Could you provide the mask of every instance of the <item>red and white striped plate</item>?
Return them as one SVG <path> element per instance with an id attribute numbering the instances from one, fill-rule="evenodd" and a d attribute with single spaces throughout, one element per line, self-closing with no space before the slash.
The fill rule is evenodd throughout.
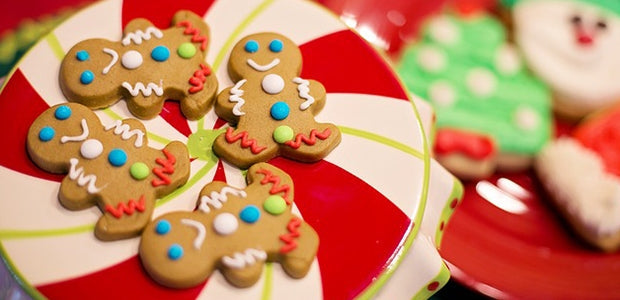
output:
<path id="1" fill-rule="evenodd" d="M 0 118 L 8 129 L 0 151 L 0 253 L 30 296 L 64 299 L 68 296 L 108 299 L 121 297 L 142 298 L 290 299 L 297 297 L 316 299 L 380 298 L 427 297 L 447 282 L 449 274 L 436 249 L 441 240 L 443 229 L 462 195 L 462 185 L 430 157 L 427 137 L 432 126 L 432 111 L 421 102 L 410 98 L 388 65 L 378 53 L 328 11 L 312 2 L 285 0 L 158 1 L 115 0 L 96 3 L 75 15 L 45 37 L 25 56 L 7 79 L 0 94 Z M 160 287 L 144 273 L 137 256 L 139 238 L 112 242 L 101 242 L 95 238 L 92 231 L 100 213 L 97 208 L 74 212 L 62 208 L 57 198 L 61 175 L 52 175 L 37 168 L 29 159 L 25 149 L 26 132 L 34 119 L 49 106 L 66 101 L 58 85 L 58 70 L 64 54 L 77 42 L 90 38 L 120 39 L 123 26 L 135 17 L 145 17 L 161 28 L 167 27 L 174 12 L 182 7 L 202 15 L 212 30 L 207 61 L 213 66 L 222 88 L 233 85 L 226 73 L 227 56 L 236 41 L 247 34 L 263 31 L 276 31 L 288 36 L 300 46 L 304 60 L 302 77 L 315 79 L 323 83 L 328 91 L 327 104 L 318 117 L 319 121 L 337 123 L 343 134 L 342 143 L 325 159 L 315 164 L 304 164 L 278 158 L 270 162 L 290 173 L 295 183 L 295 209 L 320 235 L 319 252 L 309 274 L 301 280 L 290 279 L 277 264 L 268 264 L 259 282 L 250 288 L 238 289 L 230 286 L 217 271 L 204 284 L 192 289 L 174 290 Z M 200 121 L 188 121 L 182 117 L 176 102 L 168 102 L 159 117 L 145 122 L 151 146 L 160 148 L 172 139 L 188 143 L 193 158 L 189 182 L 172 194 L 158 201 L 155 216 L 175 210 L 192 210 L 201 187 L 214 179 L 225 180 L 234 185 L 245 186 L 241 171 L 217 159 L 196 143 L 197 137 L 213 135 L 224 123 L 211 111 Z M 111 107 L 96 112 L 105 124 L 131 116 L 123 100 Z"/>

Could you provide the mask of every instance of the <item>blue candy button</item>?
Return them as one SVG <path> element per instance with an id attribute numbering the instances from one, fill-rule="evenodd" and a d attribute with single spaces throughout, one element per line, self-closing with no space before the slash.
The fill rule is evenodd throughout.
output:
<path id="1" fill-rule="evenodd" d="M 258 51 L 259 47 L 259 44 L 254 40 L 251 40 L 247 41 L 244 48 L 246 52 L 250 53 L 254 53 Z"/>
<path id="2" fill-rule="evenodd" d="M 281 40 L 277 39 L 275 39 L 271 41 L 269 45 L 269 49 L 273 52 L 277 52 L 275 53 L 281 52 L 283 48 L 283 44 Z"/>
<path id="3" fill-rule="evenodd" d="M 260 217 L 260 211 L 257 206 L 253 205 L 248 205 L 242 209 L 239 216 L 241 220 L 247 223 L 255 223 Z"/>
<path id="4" fill-rule="evenodd" d="M 176 260 L 180 259 L 183 255 L 183 247 L 178 244 L 174 244 L 170 246 L 168 250 L 168 257 L 172 260 Z"/>
<path id="5" fill-rule="evenodd" d="M 116 149 L 111 150 L 108 156 L 108 159 L 111 165 L 118 167 L 119 167 L 125 164 L 127 160 L 127 155 L 124 150 L 118 148 L 114 148 Z"/>
<path id="6" fill-rule="evenodd" d="M 154 48 L 151 53 L 151 57 L 156 61 L 161 62 L 165 61 L 169 58 L 170 54 L 170 52 L 168 48 L 164 46 L 161 45 Z"/>
<path id="7" fill-rule="evenodd" d="M 287 103 L 280 101 L 275 103 L 271 106 L 270 113 L 273 119 L 278 120 L 282 120 L 288 117 L 290 110 L 290 109 Z"/>
<path id="8" fill-rule="evenodd" d="M 171 229 L 171 225 L 169 221 L 165 220 L 160 220 L 156 225 L 156 226 L 155 230 L 157 234 L 162 235 L 164 235 L 168 233 Z"/>
<path id="9" fill-rule="evenodd" d="M 81 50 L 76 53 L 76 57 L 78 61 L 85 61 L 89 59 L 89 54 L 88 52 L 84 50 Z"/>

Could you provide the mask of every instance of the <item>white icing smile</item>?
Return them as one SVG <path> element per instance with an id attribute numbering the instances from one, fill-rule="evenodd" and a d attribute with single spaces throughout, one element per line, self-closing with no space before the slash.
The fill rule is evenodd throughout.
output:
<path id="1" fill-rule="evenodd" d="M 206 234 L 206 230 L 205 226 L 201 223 L 197 221 L 190 219 L 181 219 L 181 223 L 190 227 L 194 227 L 197 231 L 197 235 L 195 239 L 194 240 L 193 245 L 195 249 L 200 250 L 201 247 L 204 242 Z"/>
<path id="2" fill-rule="evenodd" d="M 248 65 L 250 65 L 253 69 L 257 71 L 262 72 L 268 71 L 276 66 L 280 63 L 280 60 L 278 58 L 274 58 L 270 63 L 265 65 L 261 65 L 250 59 L 247 60 Z"/>
<path id="3" fill-rule="evenodd" d="M 118 60 L 119 56 L 117 52 L 115 50 L 107 48 L 103 48 L 103 52 L 112 56 L 112 58 L 109 64 L 104 68 L 102 72 L 104 75 L 108 73 L 113 66 L 115 65 Z"/>

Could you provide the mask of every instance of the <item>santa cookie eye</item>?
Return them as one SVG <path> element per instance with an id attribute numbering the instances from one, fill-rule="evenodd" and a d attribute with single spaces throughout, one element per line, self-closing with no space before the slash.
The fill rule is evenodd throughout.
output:
<path id="1" fill-rule="evenodd" d="M 582 23 L 582 19 L 580 15 L 576 14 L 572 16 L 570 20 L 572 24 L 576 25 L 580 25 Z"/>
<path id="2" fill-rule="evenodd" d="M 606 20 L 601 19 L 597 21 L 596 25 L 597 29 L 602 30 L 606 30 L 608 25 L 607 24 Z"/>
<path id="3" fill-rule="evenodd" d="M 249 53 L 253 53 L 257 52 L 259 48 L 259 44 L 254 40 L 251 40 L 247 41 L 244 47 L 245 51 Z"/>
<path id="4" fill-rule="evenodd" d="M 271 41 L 269 45 L 269 49 L 273 52 L 277 53 L 282 51 L 283 47 L 283 45 L 282 41 L 278 39 L 275 39 Z"/>

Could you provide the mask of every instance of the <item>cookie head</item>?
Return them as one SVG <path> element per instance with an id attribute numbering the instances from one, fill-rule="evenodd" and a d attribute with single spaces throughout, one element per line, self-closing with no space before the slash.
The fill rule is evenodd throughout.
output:
<path id="1" fill-rule="evenodd" d="M 73 101 L 79 99 L 92 103 L 92 108 L 100 108 L 108 105 L 100 99 L 113 97 L 117 92 L 120 83 L 118 78 L 122 75 L 118 72 L 122 72 L 118 65 L 125 61 L 129 65 L 138 66 L 138 60 L 142 59 L 141 55 L 135 51 L 128 53 L 123 53 L 114 43 L 101 39 L 92 39 L 83 41 L 74 46 L 66 56 L 61 65 L 59 81 L 64 92 L 68 99 Z"/>
<path id="2" fill-rule="evenodd" d="M 103 144 L 96 138 L 92 138 L 91 133 L 94 129 L 99 130 L 100 124 L 98 119 L 94 113 L 84 106 L 72 104 L 66 104 L 64 105 L 59 105 L 47 110 L 37 118 L 30 128 L 28 133 L 27 142 L 28 150 L 31 157 L 35 163 L 47 171 L 57 173 L 62 173 L 67 171 L 67 162 L 72 158 L 86 158 L 90 160 L 95 159 L 103 154 Z"/>
<path id="3" fill-rule="evenodd" d="M 231 78 L 235 82 L 243 78 L 251 78 L 255 77 L 262 78 L 267 72 L 280 74 L 283 78 L 295 77 L 299 75 L 302 65 L 302 57 L 301 52 L 296 44 L 288 38 L 280 34 L 268 32 L 249 35 L 238 42 L 234 47 L 231 52 L 228 68 L 229 74 Z"/>

